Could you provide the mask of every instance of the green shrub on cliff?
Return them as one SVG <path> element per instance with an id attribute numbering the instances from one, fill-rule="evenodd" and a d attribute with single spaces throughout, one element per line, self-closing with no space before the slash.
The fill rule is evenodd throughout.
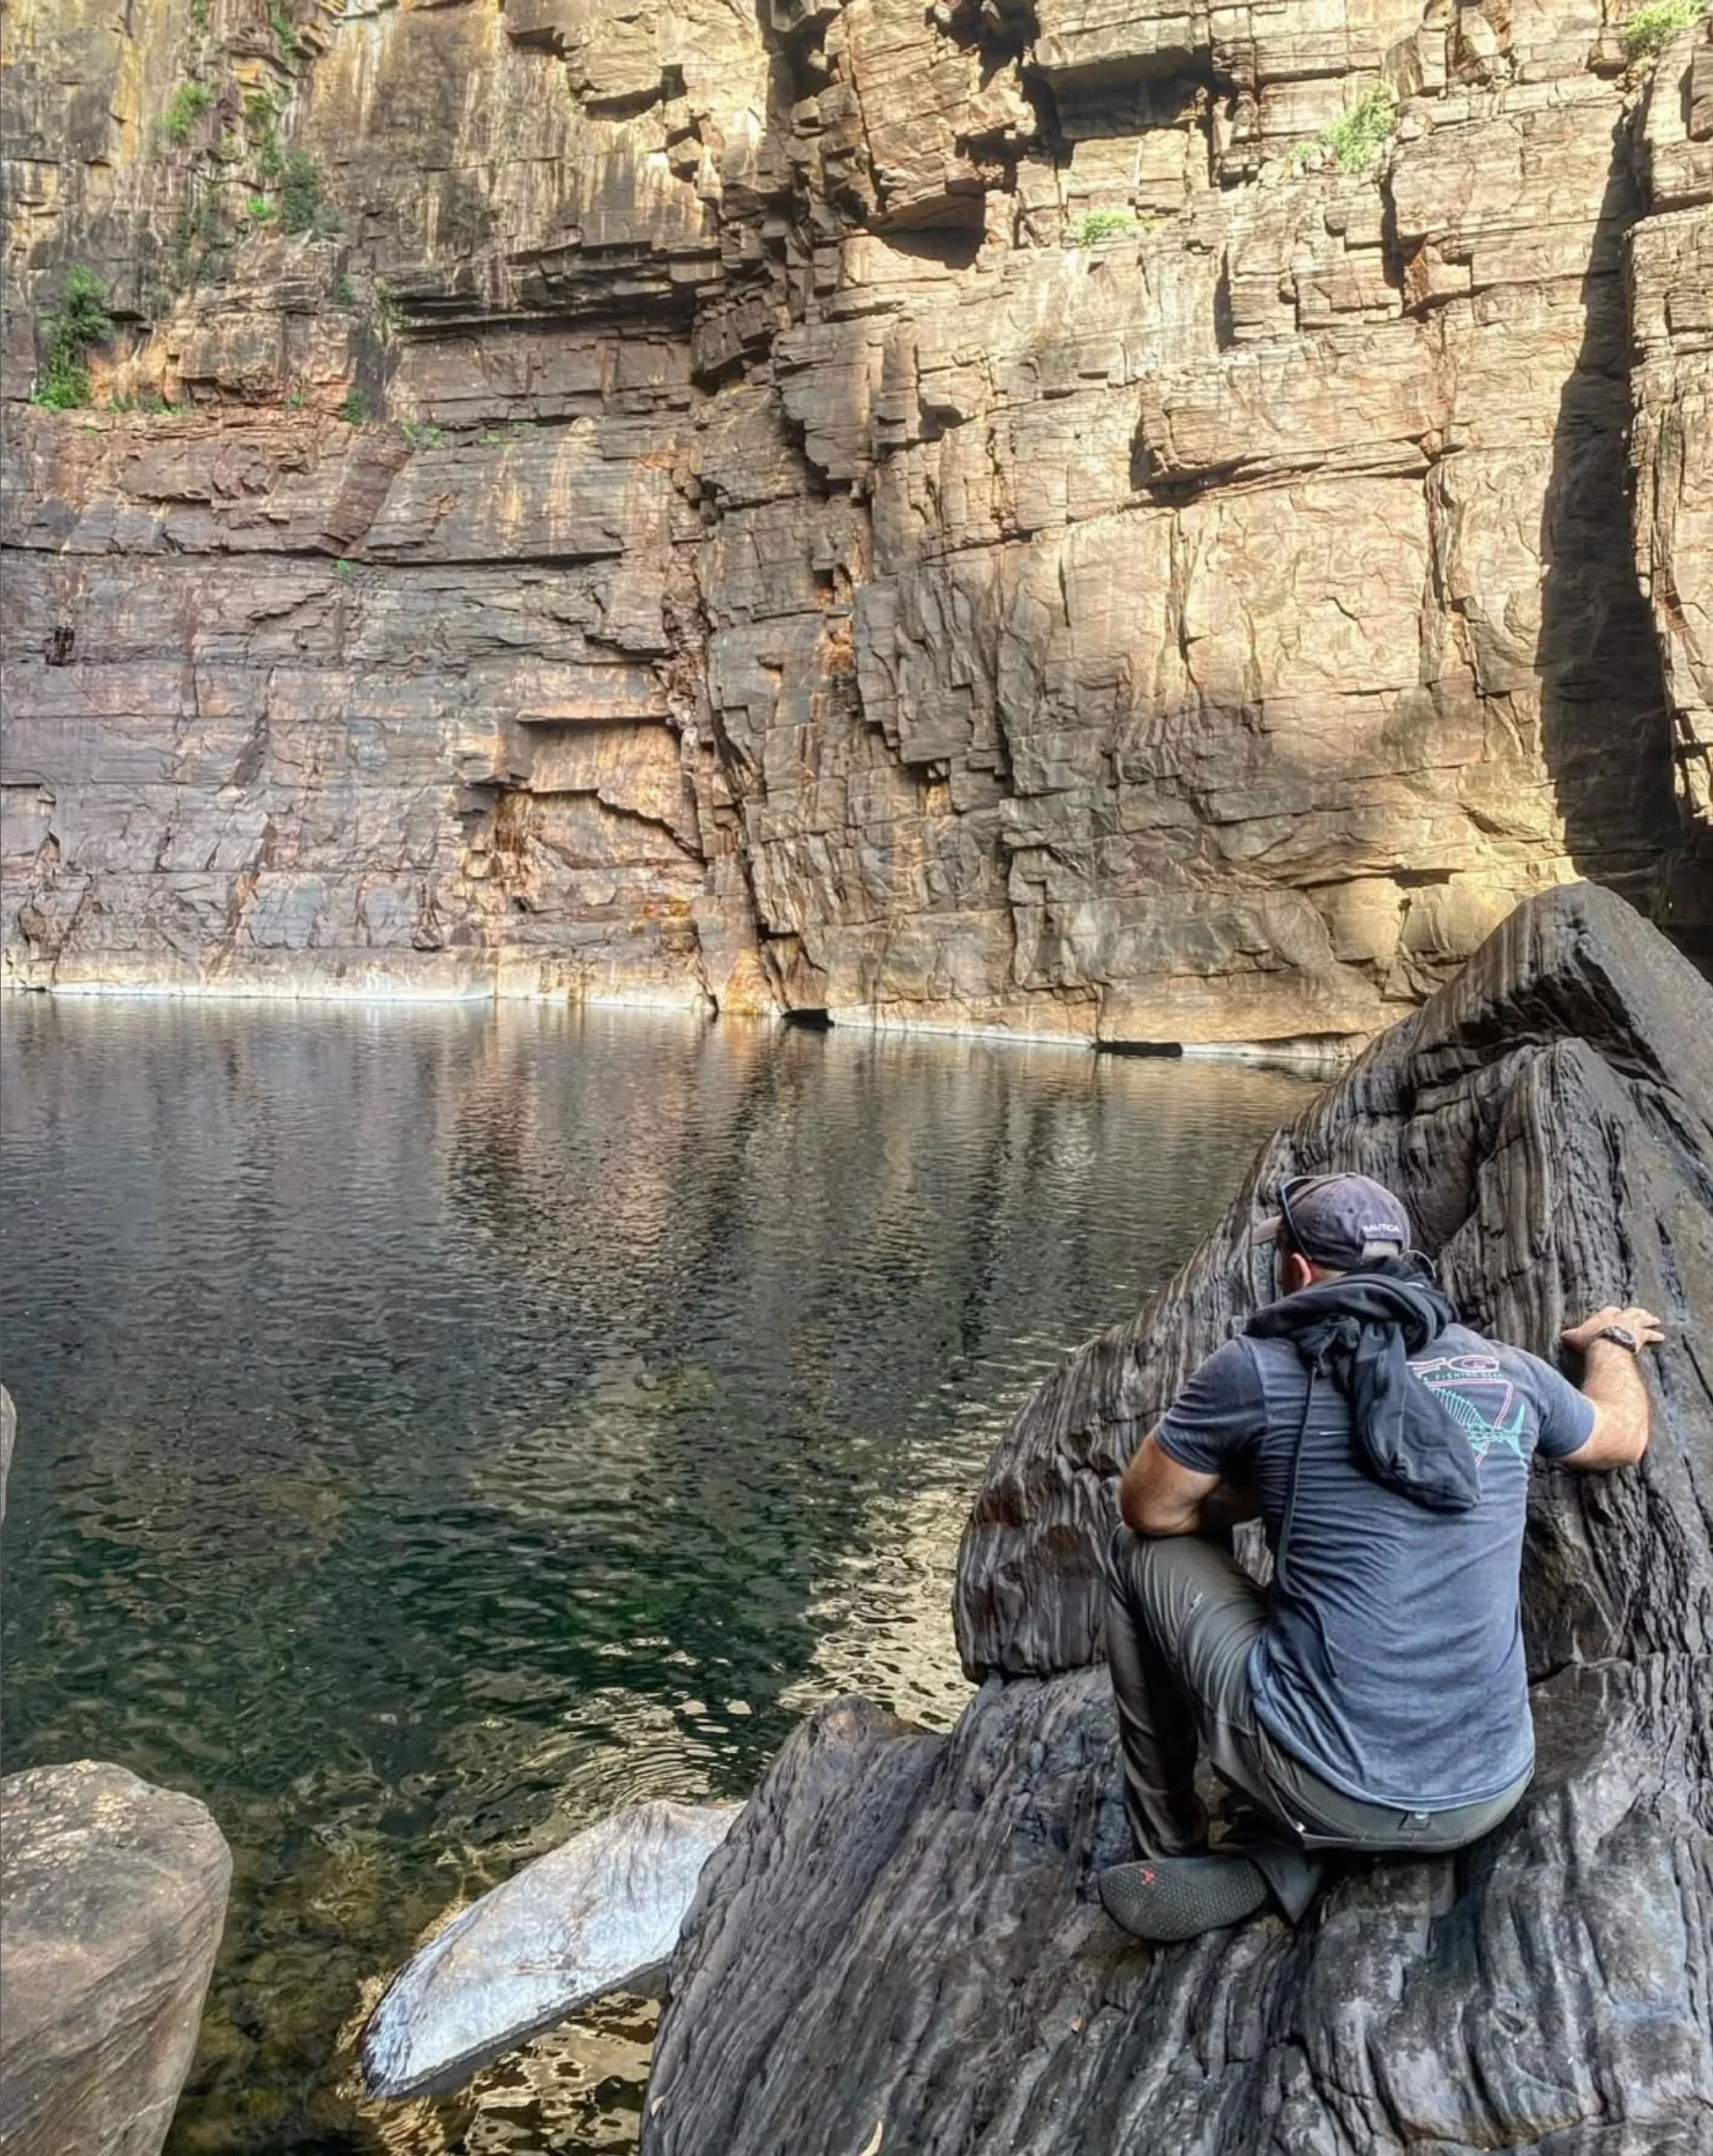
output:
<path id="1" fill-rule="evenodd" d="M 1350 110 L 1321 131 L 1311 143 L 1299 147 L 1292 155 L 1293 168 L 1300 172 L 1317 152 L 1324 154 L 1342 173 L 1362 175 L 1373 171 L 1397 128 L 1397 105 L 1392 92 L 1384 83 L 1376 83 Z"/>
<path id="2" fill-rule="evenodd" d="M 77 408 L 89 403 L 91 387 L 86 358 L 89 348 L 113 336 L 115 327 L 106 311 L 107 287 L 93 272 L 81 264 L 68 270 L 59 309 L 45 317 L 43 325 L 48 338 L 48 358 L 44 376 L 31 401 L 56 409 Z"/>
<path id="3" fill-rule="evenodd" d="M 1625 55 L 1632 63 L 1657 57 L 1673 31 L 1690 27 L 1705 18 L 1710 11 L 1710 0 L 1649 0 L 1649 3 L 1636 9 L 1621 26 Z"/>
<path id="4" fill-rule="evenodd" d="M 188 140 L 194 125 L 211 102 L 211 93 L 205 83 L 186 81 L 179 84 L 171 97 L 163 123 L 164 132 L 170 141 L 183 146 Z"/>
<path id="5" fill-rule="evenodd" d="M 301 48 L 284 0 L 267 0 L 267 19 L 278 43 L 282 56 L 289 61 L 296 57 Z"/>
<path id="6" fill-rule="evenodd" d="M 280 225 L 283 231 L 294 235 L 312 231 L 319 237 L 328 237 L 343 230 L 344 217 L 336 205 L 324 200 L 323 176 L 312 157 L 302 149 L 286 150 L 278 162 Z"/>
<path id="7" fill-rule="evenodd" d="M 280 189 L 280 221 L 284 232 L 301 234 L 314 227 L 322 201 L 322 181 L 318 168 L 307 153 L 295 148 L 285 153 L 281 167 Z"/>
<path id="8" fill-rule="evenodd" d="M 1071 233 L 1071 244 L 1081 247 L 1087 247 L 1137 229 L 1136 220 L 1128 213 L 1114 210 L 1093 210 L 1086 214 Z"/>

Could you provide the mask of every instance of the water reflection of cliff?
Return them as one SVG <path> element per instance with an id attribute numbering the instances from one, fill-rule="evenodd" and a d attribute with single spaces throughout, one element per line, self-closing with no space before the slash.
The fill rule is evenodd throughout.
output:
<path id="1" fill-rule="evenodd" d="M 174 2151 L 371 2145 L 343 2096 L 332 2041 L 367 1978 L 394 1964 L 436 1911 L 614 1804 L 642 1794 L 742 1794 L 808 1703 L 856 1685 L 921 1718 L 949 1720 L 960 1694 L 946 1617 L 949 1567 L 967 1494 L 1010 1407 L 1070 1342 L 1129 1310 L 1188 1246 L 1262 1129 L 1303 1097 L 1291 1080 L 1244 1069 L 1105 1062 L 1076 1051 L 789 1032 L 634 1013 L 16 1004 L 7 1011 L 3 1080 L 11 1258 L 3 1283 L 9 1376 L 28 1436 L 13 1474 L 4 1618 L 8 1759 L 106 1756 L 207 1800 L 238 1850 L 238 1882 L 204 2053 L 175 2132 Z"/>
<path id="2" fill-rule="evenodd" d="M 595 1059 L 539 1028 L 494 1027 L 460 1103 L 448 1186 L 488 1247 L 515 1257 L 512 1285 L 595 1342 L 588 1382 L 560 1415 L 483 1461 L 474 1481 L 485 1501 L 543 1525 L 648 1498 L 636 1563 L 662 1585 L 688 1569 L 695 1632 L 763 1620 L 776 1658 L 800 1669 L 782 1705 L 849 1681 L 893 1695 L 902 1711 L 946 1713 L 958 1696 L 943 1594 L 971 1469 L 1029 1381 L 1056 1361 L 1092 1308 L 1128 1309 L 1175 1257 L 1232 1140 L 1303 1097 L 1294 1081 L 1246 1068 L 1166 1065 L 862 1035 L 816 1036 L 729 1023 L 713 1033 L 681 1024 L 588 1014 L 571 1025 L 602 1044 Z M 710 1566 L 747 1573 L 747 1611 L 709 1607 Z"/>

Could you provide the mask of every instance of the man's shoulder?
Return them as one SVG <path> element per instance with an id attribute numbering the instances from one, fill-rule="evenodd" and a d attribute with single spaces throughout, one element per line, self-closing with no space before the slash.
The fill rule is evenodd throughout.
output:
<path id="1" fill-rule="evenodd" d="M 1217 1347 L 1194 1368 L 1188 1383 L 1194 1385 L 1211 1385 L 1217 1388 L 1253 1385 L 1254 1348 L 1258 1343 L 1237 1332 Z"/>
<path id="2" fill-rule="evenodd" d="M 1492 1340 L 1460 1322 L 1449 1325 L 1426 1347 L 1408 1357 L 1411 1367 L 1417 1374 L 1437 1385 L 1453 1383 L 1459 1379 L 1511 1374 L 1513 1364 L 1521 1360 L 1520 1353 L 1505 1343 Z"/>
<path id="3" fill-rule="evenodd" d="M 1411 1358 L 1413 1364 L 1449 1354 L 1483 1355 L 1502 1359 L 1518 1352 L 1506 1343 L 1488 1338 L 1460 1321 L 1447 1325 L 1429 1346 Z"/>
<path id="4" fill-rule="evenodd" d="M 1307 1382 L 1306 1367 L 1294 1341 L 1289 1337 L 1241 1333 L 1235 1337 L 1227 1348 L 1241 1349 L 1247 1385 L 1276 1409 L 1283 1403 L 1299 1404 Z M 1234 1378 L 1239 1365 L 1231 1365 Z"/>
<path id="5" fill-rule="evenodd" d="M 1431 1345 L 1410 1358 L 1411 1369 L 1428 1384 L 1469 1396 L 1483 1395 L 1497 1385 L 1509 1395 L 1522 1394 L 1539 1410 L 1545 1393 L 1563 1382 L 1551 1366 L 1524 1348 L 1488 1337 L 1459 1322 L 1448 1326 Z"/>

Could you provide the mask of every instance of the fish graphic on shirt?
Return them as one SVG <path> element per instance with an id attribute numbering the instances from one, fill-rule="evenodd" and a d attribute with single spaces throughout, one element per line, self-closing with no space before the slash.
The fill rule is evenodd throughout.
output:
<path id="1" fill-rule="evenodd" d="M 1478 1465 L 1496 1444 L 1524 1460 L 1527 1420 L 1526 1404 L 1494 1356 L 1464 1353 L 1411 1362 L 1410 1367 L 1433 1390 L 1467 1435 Z"/>

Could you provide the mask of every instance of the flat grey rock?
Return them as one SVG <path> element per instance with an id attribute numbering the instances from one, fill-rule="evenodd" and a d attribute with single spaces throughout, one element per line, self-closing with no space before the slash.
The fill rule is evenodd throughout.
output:
<path id="1" fill-rule="evenodd" d="M 154 2156 L 164 2140 L 195 2050 L 204 1996 L 221 1931 L 231 1870 L 231 1853 L 209 1812 L 193 1797 L 155 1788 L 117 1765 L 81 1762 L 22 1771 L 0 1782 L 0 2146 L 8 2156 Z"/>
<path id="2" fill-rule="evenodd" d="M 3 1385 L 0 1385 L 0 1521 L 3 1521 L 5 1513 L 6 1491 L 15 1439 L 15 1410 L 9 1393 Z"/>
<path id="3" fill-rule="evenodd" d="M 456 2087 L 478 2068 L 609 1992 L 652 1988 L 665 1972 L 707 1859 L 724 1838 L 741 1806 L 691 1806 L 654 1800 L 626 1808 L 535 1861 L 456 1916 L 414 1957 L 391 1985 L 368 2022 L 360 2047 L 365 2076 L 376 2095 L 397 2099 Z"/>

